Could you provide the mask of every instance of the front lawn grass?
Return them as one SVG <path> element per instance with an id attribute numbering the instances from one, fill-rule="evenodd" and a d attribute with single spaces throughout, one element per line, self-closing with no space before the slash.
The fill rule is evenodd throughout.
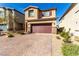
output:
<path id="1" fill-rule="evenodd" d="M 62 52 L 64 56 L 79 56 L 79 46 L 77 45 L 76 45 L 69 43 L 64 43 L 62 48 Z"/>

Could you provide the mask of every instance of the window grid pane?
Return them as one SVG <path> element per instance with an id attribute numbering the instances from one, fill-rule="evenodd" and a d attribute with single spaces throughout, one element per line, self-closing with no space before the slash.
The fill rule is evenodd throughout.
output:
<path id="1" fill-rule="evenodd" d="M 34 16 L 34 11 L 32 10 L 29 11 L 29 16 L 32 17 Z"/>
<path id="2" fill-rule="evenodd" d="M 42 12 L 43 16 L 50 16 L 50 12 L 48 11 L 44 12 Z"/>

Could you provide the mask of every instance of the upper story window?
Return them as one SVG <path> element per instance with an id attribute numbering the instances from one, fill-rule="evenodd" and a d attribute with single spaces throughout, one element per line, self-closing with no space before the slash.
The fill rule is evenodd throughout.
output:
<path id="1" fill-rule="evenodd" d="M 34 17 L 34 10 L 29 10 L 29 17 Z"/>
<path id="2" fill-rule="evenodd" d="M 4 15 L 4 11 L 0 11 L 0 22 L 1 24 L 5 22 Z"/>
<path id="3" fill-rule="evenodd" d="M 0 11 L 0 17 L 3 17 L 4 16 L 4 12 L 2 11 Z"/>
<path id="4" fill-rule="evenodd" d="M 42 14 L 45 18 L 46 17 L 50 16 L 50 11 L 44 11 L 46 12 L 42 12 Z"/>

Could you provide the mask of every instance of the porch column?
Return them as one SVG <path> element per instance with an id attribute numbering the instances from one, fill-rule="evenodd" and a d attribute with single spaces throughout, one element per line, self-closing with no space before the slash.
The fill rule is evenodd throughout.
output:
<path id="1" fill-rule="evenodd" d="M 24 25 L 26 26 L 24 26 L 25 32 L 26 34 L 27 30 L 27 23 L 26 21 Z"/>
<path id="2" fill-rule="evenodd" d="M 56 40 L 56 35 L 57 31 L 56 26 L 56 22 L 54 20 L 52 23 L 52 34 L 53 32 L 51 40 L 52 42 L 52 46 L 51 55 L 53 56 L 54 55 L 55 56 L 56 52 L 55 54 L 56 47 L 54 45 L 58 44 L 53 42 L 57 41 Z"/>
<path id="3" fill-rule="evenodd" d="M 56 34 L 57 33 L 56 22 L 54 20 L 52 23 L 52 33 Z"/>
<path id="4" fill-rule="evenodd" d="M 27 33 L 30 33 L 31 31 L 31 24 L 29 23 L 27 23 Z"/>

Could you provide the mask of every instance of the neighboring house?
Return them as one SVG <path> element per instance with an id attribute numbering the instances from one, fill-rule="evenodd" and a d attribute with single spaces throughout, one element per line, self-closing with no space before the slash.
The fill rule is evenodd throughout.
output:
<path id="1" fill-rule="evenodd" d="M 70 34 L 77 35 L 79 35 L 79 4 L 75 3 L 72 3 L 70 7 L 62 17 L 61 16 L 59 27 L 64 27 L 65 31 L 68 32 L 66 31 L 70 31 Z"/>
<path id="2" fill-rule="evenodd" d="M 0 29 L 4 31 L 8 31 L 9 30 L 14 31 L 23 30 L 24 24 L 24 14 L 23 14 L 20 12 L 14 9 L 2 7 L 0 7 Z"/>
<path id="3" fill-rule="evenodd" d="M 28 7 L 24 10 L 25 12 L 25 32 L 36 33 L 56 33 L 56 9 L 54 8 L 46 10 L 40 10 L 38 7 L 34 6 L 30 6 Z"/>

